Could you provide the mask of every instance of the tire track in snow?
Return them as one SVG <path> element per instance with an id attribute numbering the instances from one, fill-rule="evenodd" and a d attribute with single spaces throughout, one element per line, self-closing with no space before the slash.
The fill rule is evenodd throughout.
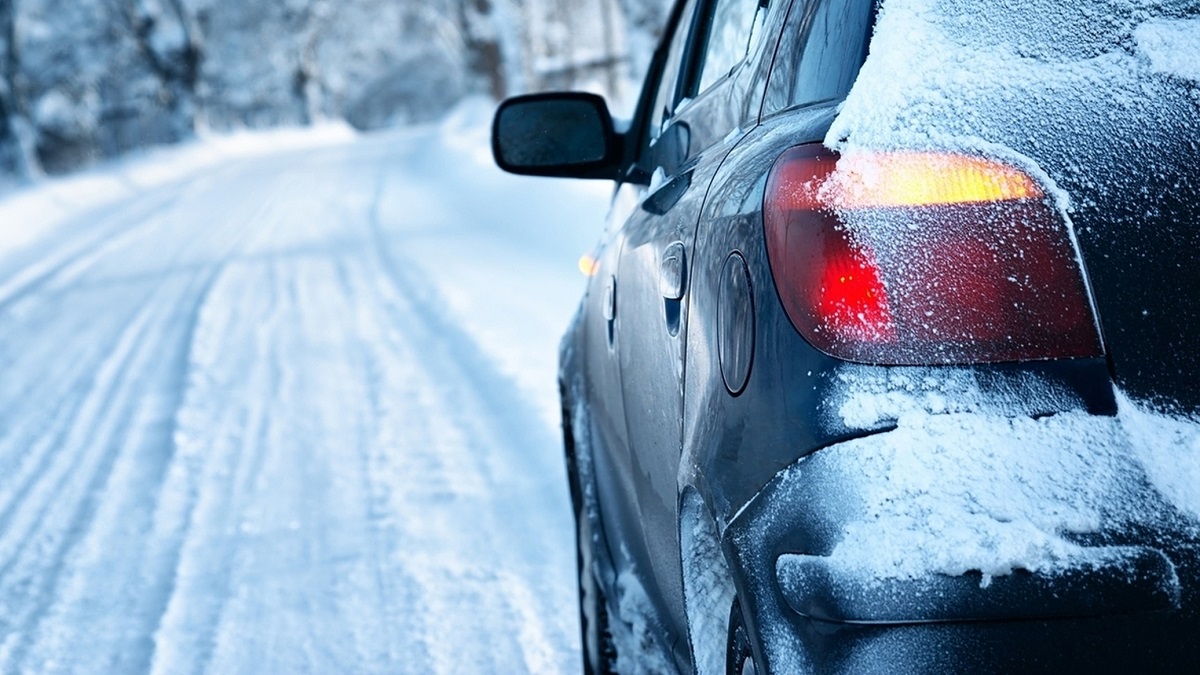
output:
<path id="1" fill-rule="evenodd" d="M 33 252 L 25 252 L 21 257 L 32 258 L 31 262 L 0 283 L 0 315 L 22 300 L 34 294 L 49 281 L 68 273 L 79 273 L 101 258 L 118 250 L 155 225 L 162 225 L 153 215 L 175 204 L 180 195 L 172 190 L 164 189 L 155 191 L 131 204 L 118 204 L 110 214 L 91 224 L 94 214 L 72 220 L 58 229 L 67 233 L 55 242 L 56 250 L 46 251 L 37 246 Z"/>
<path id="2" fill-rule="evenodd" d="M 529 466 L 529 459 L 556 455 L 557 441 L 511 381 L 499 374 L 490 358 L 445 312 L 435 290 L 420 277 L 419 267 L 399 256 L 383 235 L 379 209 L 386 173 L 382 168 L 367 218 L 384 296 L 397 324 L 408 327 L 404 334 L 422 363 L 427 390 L 440 391 L 442 410 L 459 411 L 458 424 L 464 431 L 462 465 L 476 469 L 489 499 L 477 516 L 492 528 L 475 528 L 474 535 L 483 538 L 503 562 L 497 575 L 466 579 L 481 587 L 481 593 L 500 592 L 501 605 L 494 614 L 509 617 L 521 633 L 516 645 L 529 672 L 569 669 L 570 665 L 557 660 L 563 643 L 573 643 L 575 626 L 570 623 L 550 628 L 541 617 L 562 614 L 554 611 L 556 603 L 546 601 L 562 587 L 543 586 L 532 588 L 529 582 L 554 576 L 541 569 L 528 570 L 530 560 L 555 560 L 553 545 L 531 533 L 518 542 L 496 540 L 516 533 L 504 519 L 515 516 L 528 521 L 522 533 L 569 531 L 560 514 L 547 512 L 540 500 L 532 501 L 529 496 L 564 491 L 565 485 L 545 481 L 558 475 L 547 467 Z M 435 603 L 440 589 L 451 586 L 434 579 L 425 581 Z M 462 671 L 464 665 L 451 659 L 440 672 Z M 483 670 L 512 660 L 465 666 Z M 440 457 L 453 443 L 439 444 Z M 533 448 L 550 448 L 552 453 L 537 453 Z M 556 599 L 574 605 L 572 596 Z M 446 614 L 455 614 L 454 605 L 448 604 Z"/>
<path id="3" fill-rule="evenodd" d="M 359 409 L 371 411 L 370 397 L 356 385 L 369 377 L 353 367 L 354 340 L 344 327 L 346 310 L 356 308 L 356 300 L 338 291 L 339 261 L 356 253 L 338 244 L 322 255 L 320 246 L 307 246 L 314 238 L 339 241 L 342 223 L 325 206 L 300 201 L 273 219 L 288 224 L 283 232 L 261 237 L 262 251 L 249 250 L 242 280 L 226 283 L 214 292 L 213 305 L 240 317 L 261 315 L 261 308 L 246 307 L 247 289 L 263 286 L 253 281 L 253 271 L 269 264 L 288 289 L 279 295 L 277 328 L 263 333 L 253 352 L 286 354 L 279 383 L 253 382 L 237 362 L 245 341 L 233 319 L 197 366 L 198 379 L 209 383 L 206 390 L 189 392 L 186 416 L 212 455 L 212 433 L 201 428 L 223 429 L 235 440 L 246 435 L 228 422 L 229 401 L 253 397 L 271 402 L 262 475 L 274 480 L 221 492 L 220 475 L 206 476 L 198 482 L 200 505 L 194 513 L 179 570 L 179 581 L 156 639 L 155 672 L 177 672 L 207 662 L 213 670 L 243 669 L 255 662 L 262 668 L 292 672 L 341 670 L 390 672 L 401 659 L 385 647 L 358 647 L 365 655 L 346 663 L 345 644 L 387 642 L 341 629 L 382 601 L 369 593 L 363 601 L 355 580 L 373 544 L 358 539 L 356 523 L 370 520 L 368 500 L 355 485 L 366 480 L 335 461 L 368 441 L 354 441 L 368 425 L 361 419 L 339 426 L 338 418 L 353 418 Z M 275 594 L 292 592 L 294 579 L 309 580 L 302 592 L 273 606 L 272 622 L 246 634 L 248 615 L 262 615 L 256 604 Z M 228 570 L 229 593 L 195 581 L 216 570 Z M 324 184 L 320 190 L 297 186 L 297 193 L 322 196 L 343 187 Z M 195 644 L 198 632 L 213 636 L 208 646 Z M 264 561 L 277 566 L 272 575 L 262 576 Z M 268 644 L 292 644 L 291 650 L 265 649 Z M 220 612 L 204 609 L 221 597 Z M 260 579 L 252 593 L 245 586 L 248 579 Z M 345 504 L 363 502 L 361 515 Z M 351 385 L 338 395 L 339 381 Z M 360 603 L 340 610 L 340 602 Z M 331 575 L 329 566 L 348 573 Z M 313 178 L 328 182 L 322 172 Z"/>
<path id="4" fill-rule="evenodd" d="M 50 566 L 37 550 L 32 561 L 23 563 L 30 577 L 42 576 L 35 584 L 47 589 L 40 607 L 14 627 L 22 636 L 11 651 L 12 663 L 21 662 L 34 644 L 42 655 L 31 657 L 38 670 L 48 670 L 54 664 L 53 655 L 92 642 L 97 649 L 88 650 L 98 666 L 112 658 L 110 670 L 125 671 L 148 659 L 146 646 L 130 649 L 121 646 L 131 640 L 122 634 L 140 630 L 143 637 L 134 641 L 146 645 L 160 609 L 154 609 L 153 589 L 164 589 L 163 572 L 173 567 L 154 568 L 151 563 L 130 563 L 149 543 L 135 538 L 126 552 L 119 543 L 129 539 L 132 525 L 147 522 L 155 505 L 154 488 L 161 484 L 173 450 L 170 425 L 182 393 L 187 351 L 195 317 L 221 261 L 238 237 L 234 227 L 189 231 L 190 237 L 169 236 L 167 250 L 177 246 L 177 253 L 162 258 L 168 266 L 199 254 L 200 264 L 183 266 L 191 271 L 185 275 L 169 274 L 158 284 L 152 276 L 141 283 L 151 289 L 141 301 L 135 294 L 126 299 L 143 315 L 152 314 L 133 339 L 138 352 L 114 372 L 98 380 L 112 380 L 107 390 L 82 394 L 76 404 L 84 407 L 99 399 L 114 409 L 113 435 L 81 439 L 76 437 L 101 423 L 69 407 L 59 420 L 74 419 L 74 424 L 38 440 L 46 449 L 43 470 L 32 474 L 37 490 L 49 494 L 50 506 L 62 510 L 55 502 L 82 492 L 76 518 L 66 521 L 68 534 Z M 63 450 L 106 447 L 104 461 L 85 490 L 73 489 L 67 479 L 84 467 L 62 455 Z M 98 561 L 123 556 L 127 561 L 114 569 L 111 559 L 107 569 L 145 583 L 146 587 L 122 591 L 119 582 L 108 587 L 93 582 Z M 36 515 L 29 533 L 42 538 L 59 538 L 63 521 Z M 46 474 L 64 473 L 63 481 L 47 491 Z M 11 502 L 28 513 L 28 492 Z M 7 575 L 0 577 L 0 589 L 13 588 Z M 150 241 L 144 245 L 159 251 L 165 250 L 160 242 Z M 95 606 L 111 608 L 108 614 L 97 617 Z M 95 365 L 83 359 L 83 372 Z M 42 626 L 48 616 L 54 619 L 49 627 Z M 128 608 L 126 613 L 110 611 L 116 607 Z M 122 344 L 128 342 L 127 331 L 121 333 Z M 44 303 L 55 297 L 43 292 Z M 109 257 L 122 248 L 108 248 Z M 11 555 L 8 568 L 19 559 Z M 93 322 L 108 313 L 97 312 Z"/>
<path id="5" fill-rule="evenodd" d="M 176 572 L 175 593 L 168 602 L 157 636 L 161 637 L 174 630 L 194 645 L 187 658 L 170 664 L 170 671 L 207 672 L 216 652 L 219 626 L 229 600 L 234 571 L 232 567 L 236 549 L 228 545 L 213 547 L 201 544 L 203 550 L 196 552 L 198 541 L 190 535 L 198 529 L 217 523 L 220 530 L 231 537 L 244 530 L 243 501 L 253 494 L 253 487 L 261 475 L 269 434 L 269 400 L 252 396 L 231 411 L 235 419 L 217 420 L 225 438 L 213 443 L 210 430 L 188 428 L 183 433 L 206 446 L 192 451 L 211 453 L 204 465 L 204 473 Z M 254 330 L 256 347 L 251 358 L 239 362 L 253 388 L 264 393 L 278 391 L 280 365 L 275 356 L 263 349 L 270 333 L 280 321 L 281 312 L 277 290 L 266 298 L 246 295 L 247 300 L 256 300 L 264 304 L 232 305 L 250 316 L 265 317 Z M 240 277 L 252 274 L 253 270 L 243 269 L 222 278 L 229 285 L 236 285 Z M 277 289 L 278 282 L 272 269 L 268 269 L 267 288 Z M 182 631 L 174 625 L 179 611 L 188 615 Z M 190 564 L 196 557 L 206 563 L 198 569 Z M 159 657 L 162 641 L 157 639 L 159 645 L 154 656 Z M 186 605 L 177 604 L 176 600 L 186 600 Z"/>
<path id="6" fill-rule="evenodd" d="M 137 361 L 146 359 L 148 350 L 138 349 L 157 315 L 167 309 L 163 304 L 145 306 L 122 336 L 116 348 L 99 370 L 98 384 L 87 396 L 65 439 L 64 446 L 84 448 L 83 453 L 64 475 L 53 496 L 79 495 L 77 502 L 49 500 L 37 515 L 37 522 L 62 524 L 60 537 L 24 542 L 0 572 L 0 584 L 11 589 L 11 575 L 23 572 L 36 576 L 30 595 L 34 602 L 29 613 L 20 618 L 21 633 L 10 633 L 0 649 L 0 654 L 10 665 L 22 663 L 34 637 L 34 632 L 51 606 L 50 601 L 61 579 L 68 556 L 94 521 L 101 489 L 109 477 L 122 447 L 121 437 L 131 425 L 134 410 L 127 404 L 132 392 L 119 377 L 123 373 L 140 365 Z M 39 544 L 30 563 L 36 566 L 32 569 L 15 569 L 15 565 L 28 559 L 25 553 L 29 545 Z"/>
<path id="7" fill-rule="evenodd" d="M 285 202 L 284 195 L 296 187 L 284 179 L 270 208 L 263 208 L 245 223 L 257 228 L 248 232 L 249 241 L 237 260 L 227 267 L 205 300 L 189 355 L 189 387 L 176 418 L 179 459 L 163 489 L 163 495 L 184 495 L 172 509 L 173 515 L 160 519 L 174 524 L 156 528 L 174 532 L 168 537 L 176 542 L 169 597 L 164 598 L 153 635 L 154 647 L 148 666 L 150 672 L 203 672 L 216 654 L 219 627 L 229 599 L 237 534 L 243 528 L 239 519 L 252 483 L 261 475 L 263 448 L 270 442 L 267 407 L 282 386 L 278 356 L 269 349 L 270 334 L 282 320 L 282 298 L 295 305 L 294 293 L 279 287 L 284 283 L 272 256 L 255 251 L 286 220 L 277 213 Z M 249 377 L 251 394 L 226 406 L 239 377 Z M 214 525 L 227 541 L 214 550 L 205 536 Z M 254 344 L 250 353 L 227 349 L 246 342 Z M 229 352 L 240 357 L 232 366 L 221 364 Z M 266 298 L 253 292 L 266 287 L 273 292 Z M 241 335 L 248 327 L 253 329 L 249 337 Z M 254 281 L 265 274 L 268 282 Z"/>

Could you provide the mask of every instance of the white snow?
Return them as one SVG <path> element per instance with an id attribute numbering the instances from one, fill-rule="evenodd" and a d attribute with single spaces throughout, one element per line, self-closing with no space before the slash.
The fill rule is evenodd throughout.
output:
<path id="1" fill-rule="evenodd" d="M 207 139 L 10 193 L 0 200 L 0 552 L 0 672 L 192 672 L 571 672 L 579 666 L 572 525 L 557 424 L 556 345 L 584 287 L 575 262 L 597 236 L 610 186 L 503 176 L 480 149 L 490 110 L 471 102 L 444 125 L 358 138 L 341 127 Z"/>
<path id="2" fill-rule="evenodd" d="M 654 614 L 651 602 L 638 577 L 630 567 L 618 574 L 616 582 L 618 597 L 617 601 L 619 617 L 610 617 L 610 631 L 617 651 L 616 672 L 628 675 L 665 675 L 675 671 L 670 657 L 661 647 L 655 635 L 655 624 L 651 618 Z"/>
<path id="3" fill-rule="evenodd" d="M 1016 569 L 1043 570 L 1077 556 L 1079 547 L 1061 538 L 1063 533 L 1093 532 L 1100 526 L 1103 510 L 1123 501 L 1121 475 L 1134 475 L 1133 467 L 1108 440 L 1116 421 L 1091 419 L 1086 413 L 1071 413 L 1041 420 L 1013 419 L 959 413 L 943 415 L 916 414 L 903 416 L 896 431 L 839 446 L 827 461 L 836 461 L 846 477 L 861 476 L 853 488 L 864 506 L 863 518 L 849 526 L 831 557 L 852 567 L 866 567 L 877 577 L 913 578 L 932 573 L 958 575 L 977 570 L 987 579 Z"/>
<path id="4" fill-rule="evenodd" d="M 1143 23 L 1134 32 L 1139 50 L 1149 58 L 1151 67 L 1154 72 L 1169 74 L 1200 82 L 1200 18 L 1194 19 L 1154 20 Z"/>
<path id="5" fill-rule="evenodd" d="M 689 491 L 683 502 L 680 517 L 681 522 L 680 537 L 684 592 L 687 614 L 689 618 L 689 640 L 697 675 L 719 675 L 725 672 L 730 611 L 736 591 L 720 545 L 720 538 L 715 522 L 697 494 Z"/>
<path id="6" fill-rule="evenodd" d="M 890 0 L 882 5 L 869 56 L 825 140 L 829 146 L 847 152 L 865 149 L 936 148 L 967 150 L 1009 161 L 1046 152 L 1045 144 L 1058 142 L 1058 134 L 1039 138 L 1037 123 L 1047 130 L 1086 126 L 1073 143 L 1116 143 L 1138 138 L 1162 106 L 1193 106 L 1174 111 L 1175 115 L 1194 115 L 1194 104 L 1180 104 L 1178 83 L 1154 76 L 1163 72 L 1194 79 L 1200 46 L 1197 19 L 1168 19 L 1175 12 L 1196 12 L 1164 1 L 1090 0 L 1069 5 L 1053 0 L 971 2 L 967 0 Z M 1140 53 L 1121 48 L 1125 42 L 1135 43 Z"/>
<path id="7" fill-rule="evenodd" d="M 832 410 L 836 411 L 833 420 L 853 429 L 871 429 L 914 413 L 938 414 L 964 412 L 983 412 L 1012 415 L 1033 411 L 1054 410 L 1067 405 L 1082 409 L 1082 404 L 1069 392 L 1032 377 L 1018 379 L 1002 390 L 990 386 L 986 394 L 979 383 L 977 373 L 969 368 L 936 367 L 895 369 L 882 367 L 850 366 L 840 370 L 837 374 L 839 392 L 831 397 Z"/>
<path id="8" fill-rule="evenodd" d="M 1160 517 L 1163 501 L 1193 516 L 1200 514 L 1200 420 L 1151 410 L 1122 396 L 1117 417 L 1094 416 L 1080 410 L 1037 419 L 1013 414 L 1022 400 L 1037 408 L 1037 399 L 1054 400 L 1056 393 L 1026 384 L 984 396 L 970 371 L 914 369 L 886 373 L 886 369 L 852 366 L 841 378 L 840 417 L 847 426 L 868 428 L 890 420 L 896 429 L 822 450 L 793 469 L 802 473 L 818 462 L 834 484 L 845 485 L 843 508 L 855 514 L 831 555 L 832 562 L 877 578 L 916 578 L 932 574 L 982 573 L 982 582 L 1018 569 L 1051 573 L 1084 562 L 1091 554 L 1070 537 L 1130 523 L 1149 523 Z"/>
<path id="9" fill-rule="evenodd" d="M 47 231 L 91 210 L 130 199 L 171 182 L 192 176 L 234 159 L 246 159 L 288 150 L 302 150 L 349 142 L 356 133 L 344 123 L 329 123 L 306 129 L 286 128 L 257 132 L 242 132 L 219 135 L 201 134 L 201 139 L 170 148 L 157 148 L 133 154 L 121 161 L 59 179 L 42 181 L 31 187 L 0 192 L 0 257 L 44 235 Z"/>
<path id="10" fill-rule="evenodd" d="M 1124 396 L 1118 396 L 1119 420 L 1130 440 L 1135 456 L 1145 469 L 1151 482 L 1171 503 L 1193 518 L 1200 518 L 1200 420 L 1148 410 Z"/>

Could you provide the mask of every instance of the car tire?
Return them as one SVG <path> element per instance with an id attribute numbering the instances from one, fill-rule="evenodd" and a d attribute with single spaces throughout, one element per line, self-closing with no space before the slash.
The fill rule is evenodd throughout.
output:
<path id="1" fill-rule="evenodd" d="M 726 675 L 757 675 L 758 671 L 755 662 L 748 632 L 739 602 L 735 597 L 730 612 L 726 664 Z"/>
<path id="2" fill-rule="evenodd" d="M 573 430 L 576 423 L 566 396 L 566 386 L 561 388 L 562 402 L 563 440 L 567 463 L 570 493 L 576 522 L 577 574 L 583 669 L 585 675 L 608 675 L 615 673 L 616 651 L 609 624 L 607 599 L 597 577 L 596 546 L 598 538 L 589 509 L 579 465 L 578 444 Z"/>
<path id="3" fill-rule="evenodd" d="M 582 507 L 576 511 L 577 552 L 581 634 L 583 651 L 584 671 L 587 675 L 608 675 L 615 673 L 616 655 L 615 647 L 610 630 L 606 596 L 596 577 L 591 520 Z"/>

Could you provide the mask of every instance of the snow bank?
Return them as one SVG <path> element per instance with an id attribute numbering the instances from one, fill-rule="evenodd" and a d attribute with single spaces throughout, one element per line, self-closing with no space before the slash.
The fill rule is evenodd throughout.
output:
<path id="1" fill-rule="evenodd" d="M 206 134 L 195 140 L 173 147 L 160 148 L 107 163 L 69 177 L 48 179 L 14 190 L 0 199 L 0 256 L 25 246 L 79 214 L 126 200 L 160 186 L 214 169 L 228 160 L 261 156 L 282 151 L 312 149 L 350 142 L 357 135 L 350 127 L 341 123 L 332 123 L 312 128 L 289 128 L 257 132 L 246 131 L 228 134 Z"/>

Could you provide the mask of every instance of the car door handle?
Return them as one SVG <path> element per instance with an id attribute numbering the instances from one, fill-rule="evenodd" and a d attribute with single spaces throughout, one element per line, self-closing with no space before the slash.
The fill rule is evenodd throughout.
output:
<path id="1" fill-rule="evenodd" d="M 615 276 L 610 275 L 606 282 L 602 307 L 602 312 L 605 319 L 610 323 L 615 319 L 616 305 L 616 283 Z"/>
<path id="2" fill-rule="evenodd" d="M 650 214 L 660 216 L 665 215 L 671 208 L 675 206 L 690 187 L 692 180 L 692 170 L 689 170 L 673 178 L 659 187 L 643 201 L 642 208 Z"/>
<path id="3" fill-rule="evenodd" d="M 686 268 L 685 249 L 682 242 L 676 241 L 667 246 L 663 253 L 660 265 L 660 291 L 665 299 L 677 301 L 683 298 L 686 281 Z"/>

